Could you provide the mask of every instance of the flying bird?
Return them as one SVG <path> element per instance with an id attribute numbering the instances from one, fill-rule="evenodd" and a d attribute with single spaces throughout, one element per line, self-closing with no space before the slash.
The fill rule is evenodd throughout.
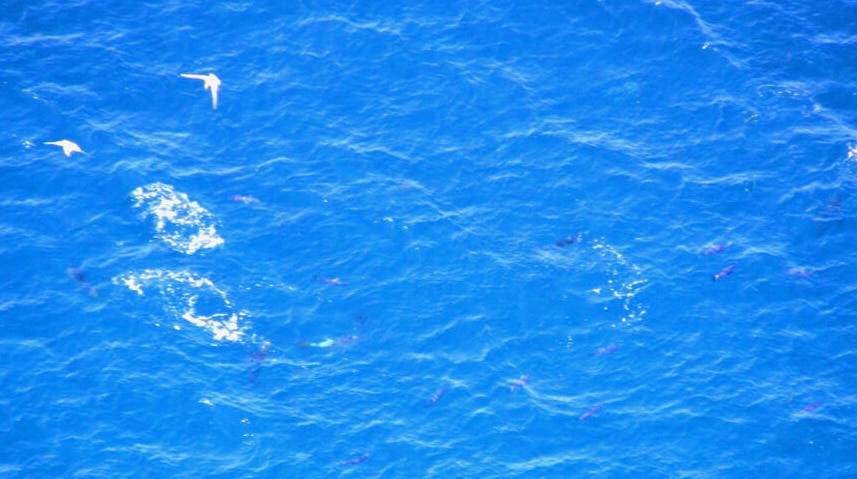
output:
<path id="1" fill-rule="evenodd" d="M 75 143 L 71 141 L 67 140 L 58 140 L 60 141 L 45 142 L 44 144 L 48 145 L 52 145 L 59 146 L 63 149 L 64 154 L 68 157 L 70 157 L 72 153 L 77 152 L 84 154 L 86 153 Z"/>
<path id="2" fill-rule="evenodd" d="M 214 73 L 209 73 L 208 75 L 192 74 L 181 74 L 181 76 L 185 78 L 196 79 L 204 81 L 204 88 L 211 91 L 213 108 L 217 110 L 218 98 L 218 90 L 221 83 L 220 79 Z"/>

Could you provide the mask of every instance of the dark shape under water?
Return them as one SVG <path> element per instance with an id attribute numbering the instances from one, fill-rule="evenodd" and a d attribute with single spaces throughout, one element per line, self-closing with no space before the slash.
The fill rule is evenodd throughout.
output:
<path id="1" fill-rule="evenodd" d="M 268 341 L 264 341 L 261 345 L 259 349 L 251 353 L 248 358 L 250 364 L 248 373 L 248 377 L 250 384 L 255 384 L 261 371 L 262 362 L 267 358 L 271 348 L 271 343 Z"/>
<path id="2" fill-rule="evenodd" d="M 557 247 L 563 247 L 571 245 L 577 242 L 578 240 L 578 236 L 571 236 L 560 239 L 553 244 Z"/>
<path id="3" fill-rule="evenodd" d="M 438 403 L 441 398 L 443 397 L 446 392 L 446 388 L 442 388 L 434 393 L 430 400 L 424 405 L 425 409 L 433 406 Z"/>
<path id="4" fill-rule="evenodd" d="M 837 228 L 841 227 L 843 221 L 842 208 L 842 198 L 840 194 L 836 194 L 827 204 L 824 210 L 813 219 L 818 223 L 817 236 L 828 234 Z"/>
<path id="5" fill-rule="evenodd" d="M 734 264 L 728 266 L 712 277 L 712 281 L 716 281 L 730 275 L 734 272 L 735 266 Z"/>
<path id="6" fill-rule="evenodd" d="M 250 354 L 249 358 L 252 363 L 259 364 L 267 358 L 271 348 L 271 343 L 268 341 L 264 341 L 261 345 L 259 349 L 255 351 Z"/>
<path id="7" fill-rule="evenodd" d="M 824 404 L 824 400 L 820 400 L 813 403 L 811 404 L 802 409 L 803 414 L 804 413 L 808 413 L 812 412 L 816 410 Z"/>
<path id="8" fill-rule="evenodd" d="M 75 267 L 69 266 L 67 270 L 70 277 L 80 284 L 82 288 L 86 291 L 89 296 L 97 299 L 99 295 L 96 289 L 90 284 L 86 281 L 86 277 L 85 273 L 82 269 Z"/>
<path id="9" fill-rule="evenodd" d="M 707 256 L 717 254 L 722 252 L 733 244 L 732 242 L 727 242 L 729 243 L 718 244 L 707 247 L 703 252 L 703 255 Z"/>
<path id="10" fill-rule="evenodd" d="M 363 454 L 365 455 L 355 457 L 344 461 L 341 463 L 344 465 L 353 465 L 360 464 L 366 461 L 369 457 L 370 456 Z"/>
<path id="11" fill-rule="evenodd" d="M 824 212 L 822 212 L 821 217 L 825 218 L 838 215 L 841 211 L 842 199 L 841 195 L 837 194 L 828 202 Z"/>
<path id="12" fill-rule="evenodd" d="M 598 413 L 601 409 L 603 405 L 602 403 L 598 403 L 591 408 L 580 416 L 578 420 L 585 420 L 589 418 Z"/>
<path id="13" fill-rule="evenodd" d="M 620 349 L 622 345 L 614 344 L 609 345 L 598 349 L 591 354 L 594 356 L 598 356 L 612 353 Z"/>
<path id="14" fill-rule="evenodd" d="M 794 267 L 796 268 L 791 268 L 786 271 L 786 274 L 792 277 L 800 279 L 810 279 L 814 277 L 814 272 L 810 269 L 799 267 Z"/>
<path id="15" fill-rule="evenodd" d="M 301 347 L 308 347 L 327 348 L 345 345 L 353 342 L 357 340 L 359 336 L 353 335 L 347 335 L 335 339 L 327 338 L 319 342 L 313 343 L 305 341 L 301 341 L 301 342 L 297 344 Z"/>
<path id="16" fill-rule="evenodd" d="M 68 271 L 69 275 L 75 280 L 79 282 L 85 282 L 85 272 L 78 268 L 69 266 Z"/>
<path id="17" fill-rule="evenodd" d="M 229 197 L 230 201 L 239 202 L 246 204 L 257 204 L 261 202 L 254 197 L 249 195 L 234 194 Z"/>
<path id="18" fill-rule="evenodd" d="M 334 286 L 347 286 L 348 283 L 341 281 L 339 277 L 332 278 L 322 277 L 316 275 L 315 277 L 316 281 Z"/>
<path id="19" fill-rule="evenodd" d="M 526 375 L 522 376 L 518 379 L 514 381 L 510 388 L 510 392 L 514 392 L 515 390 L 524 386 L 528 383 L 529 379 L 529 375 Z"/>

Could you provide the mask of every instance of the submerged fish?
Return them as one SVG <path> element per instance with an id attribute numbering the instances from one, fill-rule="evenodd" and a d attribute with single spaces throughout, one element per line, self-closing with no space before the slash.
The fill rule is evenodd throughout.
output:
<path id="1" fill-rule="evenodd" d="M 271 343 L 268 341 L 263 341 L 259 349 L 250 354 L 249 359 L 251 363 L 258 364 L 262 362 L 267 358 L 271 348 Z"/>
<path id="2" fill-rule="evenodd" d="M 593 356 L 599 356 L 605 354 L 609 354 L 621 349 L 621 345 L 616 344 L 612 344 L 598 349 L 593 353 Z"/>
<path id="3" fill-rule="evenodd" d="M 806 413 L 812 412 L 816 410 L 824 404 L 824 400 L 820 400 L 803 408 L 801 412 Z"/>
<path id="4" fill-rule="evenodd" d="M 85 282 L 85 272 L 79 268 L 73 267 L 68 267 L 67 271 L 72 278 L 76 281 L 80 283 Z"/>
<path id="5" fill-rule="evenodd" d="M 510 392 L 514 392 L 518 388 L 522 387 L 528 383 L 529 377 L 528 375 L 525 375 L 514 381 L 510 388 Z"/>
<path id="6" fill-rule="evenodd" d="M 586 419 L 591 417 L 600 411 L 603 405 L 602 403 L 598 403 L 591 408 L 580 416 L 578 420 L 586 420 Z"/>
<path id="7" fill-rule="evenodd" d="M 268 341 L 264 341 L 261 345 L 259 349 L 251 353 L 248 358 L 250 365 L 248 373 L 249 382 L 254 385 L 261 371 L 262 362 L 267 358 L 271 348 L 271 343 Z"/>
<path id="8" fill-rule="evenodd" d="M 553 244 L 557 247 L 563 247 L 574 244 L 574 243 L 578 241 L 578 236 L 571 236 L 560 239 Z"/>
<path id="9" fill-rule="evenodd" d="M 424 406 L 426 408 L 432 407 L 434 405 L 443 397 L 446 392 L 446 388 L 443 388 L 435 392 L 431 398 Z"/>
<path id="10" fill-rule="evenodd" d="M 366 461 L 369 457 L 368 455 L 361 455 L 363 456 L 359 456 L 343 461 L 342 464 L 345 465 L 354 465 L 362 463 Z"/>
<path id="11" fill-rule="evenodd" d="M 229 197 L 230 201 L 239 202 L 246 204 L 257 204 L 261 202 L 254 197 L 249 195 L 244 195 L 234 194 Z"/>
<path id="12" fill-rule="evenodd" d="M 301 341 L 298 345 L 301 347 L 308 347 L 327 348 L 344 345 L 351 343 L 357 340 L 359 336 L 353 335 L 347 335 L 335 339 L 327 338 L 319 342 L 313 343 L 305 341 Z"/>
<path id="13" fill-rule="evenodd" d="M 67 271 L 72 278 L 80 284 L 82 288 L 86 291 L 89 296 L 93 298 L 99 298 L 99 295 L 96 289 L 90 284 L 86 280 L 84 271 L 78 268 L 74 267 L 68 267 Z"/>
<path id="14" fill-rule="evenodd" d="M 841 210 L 842 200 L 841 195 L 837 194 L 829 201 L 824 211 L 821 215 L 822 218 L 826 218 L 832 216 L 838 215 Z"/>
<path id="15" fill-rule="evenodd" d="M 316 281 L 334 286 L 347 286 L 348 283 L 341 281 L 339 277 L 331 278 L 323 277 L 315 275 Z"/>
<path id="16" fill-rule="evenodd" d="M 814 275 L 813 271 L 806 268 L 796 267 L 798 268 L 791 268 L 785 272 L 786 274 L 795 278 L 804 279 L 811 279 Z"/>
<path id="17" fill-rule="evenodd" d="M 732 274 L 735 268 L 734 264 L 728 266 L 712 277 L 713 281 L 716 281 Z"/>
<path id="18" fill-rule="evenodd" d="M 707 256 L 717 254 L 722 252 L 733 244 L 732 242 L 727 242 L 729 243 L 719 244 L 713 245 L 708 247 L 703 251 L 703 255 Z"/>

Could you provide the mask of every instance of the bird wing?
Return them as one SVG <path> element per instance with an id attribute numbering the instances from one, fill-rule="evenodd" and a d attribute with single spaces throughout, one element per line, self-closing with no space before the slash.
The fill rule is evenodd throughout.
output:
<path id="1" fill-rule="evenodd" d="M 217 85 L 213 85 L 211 89 L 213 108 L 217 110 L 218 98 L 218 89 Z"/>

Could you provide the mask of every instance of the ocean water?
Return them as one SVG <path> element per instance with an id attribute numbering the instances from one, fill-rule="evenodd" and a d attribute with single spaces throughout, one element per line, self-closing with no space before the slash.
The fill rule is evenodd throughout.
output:
<path id="1" fill-rule="evenodd" d="M 854 276 L 857 167 L 857 1 L 753 1 L 401 2 L 256 2 L 5 1 L 0 16 L 0 114 L 2 118 L 0 230 L 0 478 L 273 478 L 277 477 L 426 478 L 842 478 L 857 477 L 857 283 Z M 220 80 L 217 109 L 202 81 L 180 75 L 215 73 Z M 67 155 L 51 141 L 72 140 L 85 152 Z"/>

